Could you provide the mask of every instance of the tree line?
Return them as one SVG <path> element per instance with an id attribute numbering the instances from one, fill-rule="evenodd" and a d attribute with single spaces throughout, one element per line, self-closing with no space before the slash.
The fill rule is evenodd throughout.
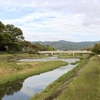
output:
<path id="1" fill-rule="evenodd" d="M 3 51 L 10 52 L 22 52 L 37 53 L 38 51 L 42 51 L 42 50 L 46 51 L 50 50 L 54 50 L 56 49 L 48 45 L 45 46 L 38 43 L 33 44 L 30 42 L 25 40 L 23 34 L 22 30 L 20 28 L 13 26 L 15 25 L 9 24 L 6 25 L 4 24 L 0 21 L 0 51 L 1 51 L 5 52 Z"/>
<path id="2" fill-rule="evenodd" d="M 100 54 L 100 43 L 96 43 L 96 45 L 95 43 L 93 47 L 89 47 L 81 49 L 81 50 L 85 50 L 94 52 L 96 54 Z"/>

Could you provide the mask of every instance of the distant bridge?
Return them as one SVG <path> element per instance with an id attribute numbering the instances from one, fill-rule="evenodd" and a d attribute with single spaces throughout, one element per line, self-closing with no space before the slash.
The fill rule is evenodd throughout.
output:
<path id="1" fill-rule="evenodd" d="M 85 51 L 77 50 L 73 50 L 71 51 L 40 51 L 37 53 L 42 54 L 59 54 L 63 53 L 64 55 L 64 53 L 71 54 L 76 54 L 74 53 L 81 54 L 88 54 L 93 53 L 91 51 L 87 51 L 83 50 Z"/>

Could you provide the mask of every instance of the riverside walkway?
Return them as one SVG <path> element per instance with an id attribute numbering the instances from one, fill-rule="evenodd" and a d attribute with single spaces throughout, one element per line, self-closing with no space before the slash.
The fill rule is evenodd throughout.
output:
<path id="1" fill-rule="evenodd" d="M 81 54 L 79 53 L 84 54 L 88 54 L 93 53 L 91 51 L 87 51 L 83 50 L 85 51 L 78 50 L 66 51 L 62 51 L 58 50 L 60 51 L 40 51 L 37 53 L 42 54 L 59 54 L 63 53 L 72 54 L 76 54 L 74 53 Z"/>

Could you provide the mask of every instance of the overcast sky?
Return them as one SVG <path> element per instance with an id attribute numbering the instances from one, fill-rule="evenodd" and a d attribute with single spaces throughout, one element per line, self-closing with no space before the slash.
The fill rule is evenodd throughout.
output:
<path id="1" fill-rule="evenodd" d="M 0 0 L 0 21 L 1 21 L 5 24 L 12 24 L 16 27 L 18 27 L 22 29 L 25 40 L 32 41 L 56 41 L 60 40 L 73 41 L 77 41 L 75 42 L 82 41 L 96 41 L 100 40 L 100 0 Z"/>

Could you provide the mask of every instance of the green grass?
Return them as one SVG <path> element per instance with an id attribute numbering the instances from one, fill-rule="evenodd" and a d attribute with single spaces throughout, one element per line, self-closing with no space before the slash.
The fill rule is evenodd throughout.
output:
<path id="1" fill-rule="evenodd" d="M 47 62 L 34 62 L 20 63 L 11 62 L 7 63 L 8 62 L 4 63 L 5 62 L 0 63 L 0 76 L 1 74 L 0 79 L 0 85 L 6 83 L 21 79 L 23 79 L 29 76 L 38 74 L 52 70 L 59 67 L 67 64 L 66 62 L 58 61 L 49 61 Z"/>
<path id="2" fill-rule="evenodd" d="M 65 88 L 64 91 L 56 98 L 59 98 L 59 100 L 100 100 L 100 58 L 99 58 L 95 56 L 96 57 L 92 57 L 89 61 L 81 71 L 80 75 L 76 78 L 74 79 L 76 80 L 73 80 L 69 88 Z"/>
<path id="3" fill-rule="evenodd" d="M 79 61 L 75 61 L 77 62 L 73 62 L 70 64 L 75 65 L 79 63 L 81 62 Z"/>
<path id="4" fill-rule="evenodd" d="M 10 54 L 4 53 L 6 54 L 1 54 L 0 57 L 0 85 L 2 85 L 2 84 L 14 81 L 21 79 L 23 79 L 29 76 L 38 74 L 48 71 L 52 70 L 59 67 L 68 64 L 65 62 L 60 61 L 56 61 L 40 62 L 27 62 L 17 63 L 16 60 L 28 58 L 41 58 L 48 57 L 44 55 L 30 54 L 24 53 L 14 54 Z"/>

